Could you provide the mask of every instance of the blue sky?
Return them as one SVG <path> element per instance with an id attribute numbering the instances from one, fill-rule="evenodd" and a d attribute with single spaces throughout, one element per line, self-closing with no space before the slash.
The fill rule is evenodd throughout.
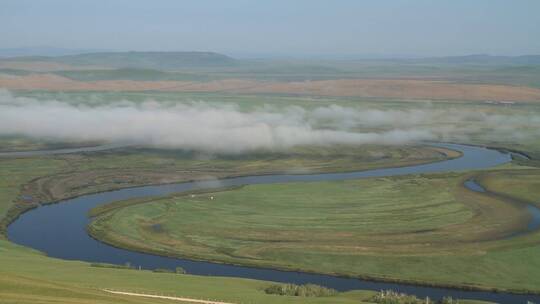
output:
<path id="1" fill-rule="evenodd" d="M 43 46 L 66 48 L 122 50 L 157 50 L 161 51 L 182 50 L 216 51 L 236 55 L 328 55 L 387 56 L 398 55 L 437 56 L 482 53 L 501 55 L 540 54 L 540 1 L 536 0 L 355 0 L 199 0 L 195 1 L 167 0 L 142 1 L 136 0 L 47 0 L 0 0 L 0 48 Z"/>

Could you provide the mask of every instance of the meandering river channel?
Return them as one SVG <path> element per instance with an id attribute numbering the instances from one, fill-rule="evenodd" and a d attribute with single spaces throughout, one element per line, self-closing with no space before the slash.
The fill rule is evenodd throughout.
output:
<path id="1" fill-rule="evenodd" d="M 52 257 L 70 260 L 119 264 L 129 263 L 146 269 L 183 267 L 189 274 L 238 277 L 299 284 L 312 283 L 326 286 L 342 291 L 357 289 L 379 290 L 390 289 L 423 297 L 428 296 L 433 299 L 439 299 L 446 295 L 456 298 L 485 300 L 500 303 L 526 303 L 530 301 L 540 302 L 540 296 L 451 289 L 419 286 L 406 284 L 378 282 L 316 274 L 239 266 L 164 257 L 117 248 L 102 243 L 90 237 L 87 233 L 86 228 L 90 220 L 87 216 L 89 210 L 99 205 L 130 198 L 157 196 L 197 189 L 257 184 L 341 180 L 413 174 L 472 170 L 489 168 L 511 161 L 511 155 L 494 150 L 481 147 L 452 144 L 430 143 L 430 145 L 447 148 L 461 152 L 462 156 L 455 159 L 420 165 L 404 167 L 379 169 L 355 172 L 300 175 L 291 175 L 283 174 L 277 175 L 251 176 L 223 179 L 218 182 L 194 182 L 130 188 L 88 195 L 62 201 L 57 204 L 45 205 L 27 212 L 8 227 L 8 237 L 13 242 L 39 250 Z M 531 207 L 531 228 L 537 229 L 540 221 L 540 210 Z M 469 183 L 470 190 L 483 191 Z"/>

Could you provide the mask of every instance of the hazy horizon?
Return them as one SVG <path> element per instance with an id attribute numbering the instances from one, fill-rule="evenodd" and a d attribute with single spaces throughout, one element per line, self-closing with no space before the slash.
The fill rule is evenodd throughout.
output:
<path id="1" fill-rule="evenodd" d="M 194 2 L 163 0 L 150 2 L 121 0 L 105 2 L 55 0 L 44 2 L 6 0 L 0 6 L 0 34 L 3 38 L 0 49 L 47 47 L 70 49 L 87 49 L 109 51 L 211 51 L 238 57 L 433 57 L 481 54 L 512 56 L 540 53 L 540 41 L 533 37 L 540 37 L 540 19 L 535 15 L 540 9 L 540 2 L 529 0 L 508 1 L 494 0 L 433 2 L 424 0 L 412 1 L 354 1 L 350 0 L 326 1 L 261 1 L 254 4 L 247 0 L 217 1 L 207 0 Z"/>
<path id="2" fill-rule="evenodd" d="M 0 58 L 6 58 L 32 56 L 43 56 L 50 57 L 96 53 L 149 52 L 208 52 L 221 54 L 238 59 L 305 59 L 342 60 L 401 59 L 443 58 L 450 57 L 482 56 L 505 57 L 536 56 L 540 56 L 540 52 L 536 53 L 528 53 L 508 55 L 502 54 L 480 53 L 469 53 L 457 55 L 441 55 L 425 56 L 410 54 L 352 54 L 330 53 L 325 54 L 291 53 L 271 53 L 255 52 L 251 53 L 235 52 L 222 52 L 209 50 L 205 51 L 187 50 L 159 50 L 147 49 L 143 50 L 131 49 L 81 49 L 59 48 L 48 46 L 26 46 L 28 47 L 0 48 Z"/>

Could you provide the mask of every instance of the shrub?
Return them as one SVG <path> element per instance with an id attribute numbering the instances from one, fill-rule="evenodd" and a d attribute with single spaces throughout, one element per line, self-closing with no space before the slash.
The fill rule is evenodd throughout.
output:
<path id="1" fill-rule="evenodd" d="M 459 304 L 459 301 L 457 300 L 455 300 L 451 297 L 445 297 L 439 302 L 442 304 Z"/>
<path id="2" fill-rule="evenodd" d="M 186 271 L 181 267 L 176 267 L 174 270 L 162 268 L 158 268 L 153 270 L 153 272 L 158 273 L 171 273 L 182 274 L 186 274 Z"/>
<path id="3" fill-rule="evenodd" d="M 334 296 L 338 293 L 335 289 L 328 288 L 321 286 L 313 284 L 298 285 L 294 284 L 273 284 L 265 289 L 265 293 L 270 294 L 288 296 L 314 297 Z"/>
<path id="4" fill-rule="evenodd" d="M 404 293 L 400 293 L 390 290 L 381 291 L 372 298 L 372 302 L 380 304 L 436 304 L 434 303 L 443 304 L 459 304 L 459 300 L 455 300 L 451 297 L 445 297 L 441 300 L 437 302 L 432 301 L 428 298 L 422 299 L 417 298 L 416 296 L 410 295 Z"/>
<path id="5" fill-rule="evenodd" d="M 415 296 L 397 292 L 390 290 L 385 291 L 381 291 L 373 297 L 372 301 L 379 304 L 419 304 L 430 303 L 429 299 L 423 300 L 420 299 Z"/>

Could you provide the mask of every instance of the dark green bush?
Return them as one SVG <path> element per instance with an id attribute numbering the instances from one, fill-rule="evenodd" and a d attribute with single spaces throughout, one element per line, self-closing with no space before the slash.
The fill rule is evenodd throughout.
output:
<path id="1" fill-rule="evenodd" d="M 176 267 L 174 270 L 162 268 L 158 268 L 153 270 L 153 272 L 158 273 L 171 273 L 182 274 L 186 274 L 187 272 L 181 267 Z"/>
<path id="2" fill-rule="evenodd" d="M 136 269 L 133 267 L 128 263 L 127 263 L 124 265 L 120 265 L 104 263 L 91 263 L 90 266 L 93 267 L 105 268 L 124 269 Z"/>
<path id="3" fill-rule="evenodd" d="M 457 300 L 455 300 L 451 297 L 445 297 L 439 302 L 442 304 L 459 304 L 459 301 Z"/>

